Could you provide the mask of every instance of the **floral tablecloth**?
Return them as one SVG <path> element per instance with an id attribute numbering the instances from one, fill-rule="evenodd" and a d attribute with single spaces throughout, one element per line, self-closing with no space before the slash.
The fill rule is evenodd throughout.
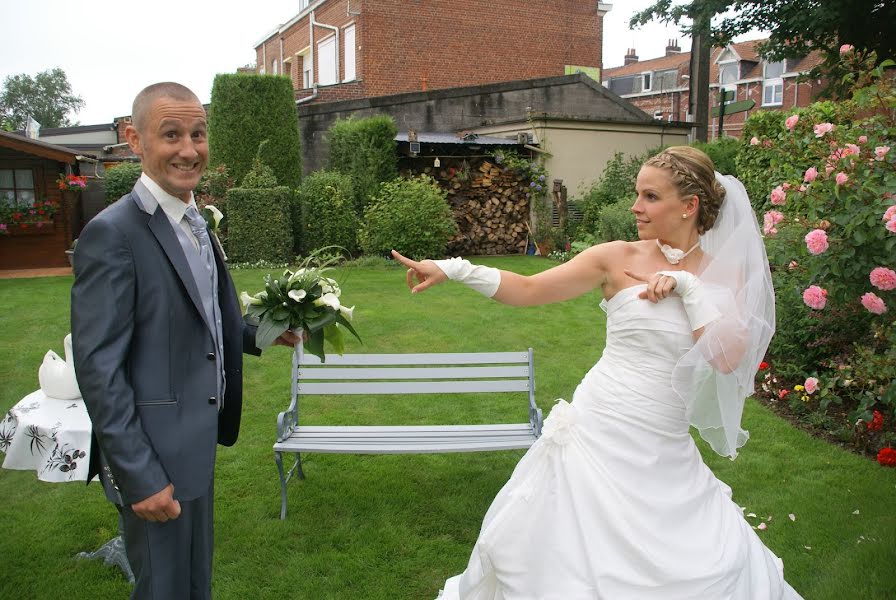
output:
<path id="1" fill-rule="evenodd" d="M 88 468 L 91 436 L 91 423 L 83 400 L 60 400 L 47 396 L 39 390 L 28 395 L 11 408 L 0 423 L 0 450 L 6 454 L 2 467 L 7 469 L 34 470 L 40 480 L 51 482 L 86 481 Z"/>

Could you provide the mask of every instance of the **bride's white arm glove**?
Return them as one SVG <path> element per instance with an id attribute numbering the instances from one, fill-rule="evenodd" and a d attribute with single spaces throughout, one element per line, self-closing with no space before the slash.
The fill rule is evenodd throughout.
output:
<path id="1" fill-rule="evenodd" d="M 474 265 L 467 260 L 459 257 L 433 261 L 445 274 L 450 280 L 461 283 L 490 298 L 495 295 L 500 285 L 501 279 L 500 271 L 496 268 L 479 265 Z"/>
<path id="2" fill-rule="evenodd" d="M 696 276 L 686 271 L 659 271 L 659 274 L 673 278 L 676 282 L 674 292 L 680 296 L 693 331 L 697 330 L 721 317 L 721 314 L 705 295 L 702 284 Z"/>

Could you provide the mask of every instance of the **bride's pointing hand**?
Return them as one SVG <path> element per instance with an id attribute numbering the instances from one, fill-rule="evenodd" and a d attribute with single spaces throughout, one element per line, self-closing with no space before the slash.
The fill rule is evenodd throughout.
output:
<path id="1" fill-rule="evenodd" d="M 418 293 L 432 286 L 447 280 L 445 273 L 431 260 L 415 261 L 405 257 L 393 249 L 391 253 L 394 259 L 407 267 L 406 278 L 408 287 L 412 293 Z M 415 277 L 417 282 L 415 286 Z"/>
<path id="2" fill-rule="evenodd" d="M 677 282 L 675 278 L 657 273 L 649 274 L 635 273 L 625 268 L 624 273 L 629 277 L 647 284 L 646 290 L 640 292 L 638 297 L 642 299 L 647 299 L 655 303 L 673 294 Z"/>

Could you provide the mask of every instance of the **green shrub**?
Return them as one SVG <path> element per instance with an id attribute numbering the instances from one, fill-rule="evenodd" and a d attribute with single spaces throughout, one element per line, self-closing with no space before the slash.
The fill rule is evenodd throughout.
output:
<path id="1" fill-rule="evenodd" d="M 348 175 L 335 171 L 318 171 L 307 176 L 296 191 L 293 207 L 293 218 L 295 246 L 303 256 L 325 246 L 340 246 L 352 255 L 357 249 L 357 234 L 359 219 L 355 211 L 352 181 Z"/>
<path id="2" fill-rule="evenodd" d="M 602 207 L 598 213 L 596 221 L 596 235 L 597 243 L 619 240 L 632 241 L 639 239 L 635 218 L 631 212 L 632 200 L 626 198 Z"/>
<path id="3" fill-rule="evenodd" d="M 273 171 L 279 183 L 293 188 L 298 185 L 301 177 L 301 155 L 298 122 L 291 79 L 283 76 L 265 76 L 250 74 L 219 74 L 215 78 L 212 90 L 209 114 L 209 140 L 211 166 L 226 164 L 239 185 L 243 185 L 243 179 L 251 168 L 261 142 L 268 139 L 262 158 Z"/>
<path id="4" fill-rule="evenodd" d="M 110 204 L 131 191 L 142 173 L 142 164 L 135 162 L 124 162 L 105 170 L 104 178 L 106 203 Z"/>
<path id="5" fill-rule="evenodd" d="M 359 233 L 359 242 L 367 255 L 386 256 L 392 248 L 415 259 L 444 257 L 447 242 L 457 229 L 450 207 L 446 199 L 447 195 L 432 178 L 423 175 L 412 179 L 397 179 L 382 185 L 379 192 L 365 211 L 364 222 Z"/>
<path id="6" fill-rule="evenodd" d="M 697 142 L 693 143 L 692 146 L 706 153 L 714 163 L 715 170 L 726 175 L 738 176 L 736 158 L 742 144 L 740 139 L 732 137 L 722 137 L 710 143 Z"/>
<path id="7" fill-rule="evenodd" d="M 262 157 L 268 140 L 264 140 L 259 145 L 255 159 L 253 161 L 252 166 L 243 179 L 241 187 L 249 189 L 269 189 L 277 187 L 278 181 L 276 176 L 272 168 L 266 164 Z"/>
<path id="8" fill-rule="evenodd" d="M 236 262 L 244 262 L 267 261 L 281 263 L 292 258 L 292 236 L 290 210 L 292 192 L 289 188 L 283 186 L 267 189 L 232 188 L 227 194 L 228 220 L 228 244 L 227 249 L 229 260 Z"/>
<path id="9" fill-rule="evenodd" d="M 348 174 L 351 178 L 353 183 L 358 214 L 361 214 L 377 192 L 381 183 L 393 180 L 397 175 L 397 157 L 395 137 L 397 130 L 394 120 L 387 115 L 357 119 L 352 117 L 338 120 L 329 128 L 326 137 L 329 147 L 328 168 Z"/>

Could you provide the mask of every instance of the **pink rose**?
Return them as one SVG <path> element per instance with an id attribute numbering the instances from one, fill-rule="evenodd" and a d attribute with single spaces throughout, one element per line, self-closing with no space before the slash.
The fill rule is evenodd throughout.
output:
<path id="1" fill-rule="evenodd" d="M 882 161 L 886 155 L 890 150 L 890 146 L 879 146 L 875 148 L 875 157 L 877 161 Z"/>
<path id="2" fill-rule="evenodd" d="M 809 252 L 814 255 L 820 254 L 827 250 L 829 246 L 826 232 L 821 229 L 816 229 L 809 232 L 805 237 L 805 241 Z"/>
<path id="3" fill-rule="evenodd" d="M 794 270 L 799 267 L 799 265 L 797 261 L 791 261 L 788 266 L 789 271 L 790 270 Z"/>
<path id="4" fill-rule="evenodd" d="M 867 136 L 863 135 L 861 136 L 859 136 L 858 141 L 859 144 L 863 144 L 867 143 Z"/>
<path id="5" fill-rule="evenodd" d="M 833 172 L 834 168 L 832 165 L 828 164 L 825 168 L 825 172 L 826 176 L 831 176 L 829 175 Z"/>
<path id="6" fill-rule="evenodd" d="M 837 185 L 841 185 L 845 184 L 848 180 L 849 179 L 847 175 L 846 174 L 842 172 L 838 172 L 835 178 L 835 180 Z"/>
<path id="7" fill-rule="evenodd" d="M 896 205 L 891 205 L 885 212 L 883 216 L 883 221 L 888 221 L 896 217 Z"/>
<path id="8" fill-rule="evenodd" d="M 787 191 L 788 190 L 791 188 L 791 184 L 788 182 L 784 182 L 781 186 L 783 190 Z"/>
<path id="9" fill-rule="evenodd" d="M 778 233 L 778 231 L 775 226 L 784 219 L 784 215 L 778 211 L 772 210 L 765 213 L 763 231 L 765 235 L 770 235 L 772 236 Z"/>
<path id="10" fill-rule="evenodd" d="M 808 183 L 814 182 L 818 175 L 818 171 L 815 167 L 811 167 L 805 171 L 804 177 L 804 181 Z"/>
<path id="11" fill-rule="evenodd" d="M 850 52 L 854 50 L 854 46 L 849 44 L 842 44 L 838 52 L 842 55 Z"/>
<path id="12" fill-rule="evenodd" d="M 881 290 L 887 291 L 896 289 L 896 272 L 886 267 L 877 267 L 870 272 L 870 283 Z"/>
<path id="13" fill-rule="evenodd" d="M 797 123 L 799 119 L 799 115 L 792 115 L 786 119 L 785 124 L 788 130 L 793 130 Z"/>
<path id="14" fill-rule="evenodd" d="M 807 190 L 807 186 L 805 185 L 800 185 L 799 190 L 800 192 L 804 192 Z"/>
<path id="15" fill-rule="evenodd" d="M 805 390 L 808 394 L 813 394 L 818 388 L 818 379 L 814 377 L 810 377 L 805 380 L 804 386 Z"/>
<path id="16" fill-rule="evenodd" d="M 827 291 L 826 290 L 815 285 L 810 285 L 803 293 L 803 300 L 805 304 L 814 310 L 822 310 L 826 304 Z"/>
<path id="17" fill-rule="evenodd" d="M 886 306 L 883 300 L 870 291 L 861 297 L 861 303 L 871 313 L 879 315 L 885 313 L 887 310 Z"/>
<path id="18" fill-rule="evenodd" d="M 820 138 L 834 129 L 834 125 L 827 122 L 825 123 L 818 124 L 813 127 L 813 129 L 816 138 Z"/>
<path id="19" fill-rule="evenodd" d="M 895 216 L 887 222 L 885 226 L 887 230 L 893 233 L 896 233 L 896 216 Z"/>
<path id="20" fill-rule="evenodd" d="M 750 144 L 751 146 L 760 144 L 760 142 L 758 138 L 754 136 L 750 139 Z"/>
<path id="21" fill-rule="evenodd" d="M 786 198 L 786 193 L 781 186 L 777 186 L 777 187 L 773 189 L 770 195 L 771 203 L 774 205 L 781 205 L 785 204 Z"/>

